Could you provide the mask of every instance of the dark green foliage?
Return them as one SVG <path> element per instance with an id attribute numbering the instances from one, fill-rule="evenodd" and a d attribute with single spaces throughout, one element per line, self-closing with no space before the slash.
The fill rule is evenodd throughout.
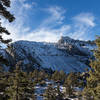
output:
<path id="1" fill-rule="evenodd" d="M 56 95 L 56 90 L 54 89 L 52 85 L 49 85 L 46 90 L 44 94 L 44 100 L 57 100 L 56 97 L 57 93 Z"/>
<path id="2" fill-rule="evenodd" d="M 42 69 L 39 73 L 39 78 L 40 76 L 41 80 L 44 80 L 48 78 L 48 74 L 43 70 Z"/>
<path id="3" fill-rule="evenodd" d="M 64 82 L 66 77 L 66 73 L 62 70 L 60 72 L 60 80 Z"/>
<path id="4" fill-rule="evenodd" d="M 64 96 L 62 92 L 60 90 L 60 85 L 57 85 L 57 87 L 55 87 L 52 85 L 48 85 L 48 86 L 44 94 L 44 100 L 63 100 L 63 96 Z"/>
<path id="5" fill-rule="evenodd" d="M 0 0 L 0 15 L 5 18 L 10 22 L 14 21 L 15 18 L 14 17 L 8 10 L 7 12 L 7 8 L 10 7 L 10 0 Z M 1 22 L 0 23 L 0 40 L 1 42 L 6 44 L 10 42 L 11 40 L 12 39 L 6 40 L 5 41 L 2 37 L 3 32 L 4 33 L 8 35 L 11 34 L 5 29 L 7 28 L 2 27 Z"/>
<path id="6" fill-rule="evenodd" d="M 44 83 L 45 85 L 45 82 L 44 81 L 49 78 L 49 74 L 47 74 L 44 70 L 40 70 L 40 71 L 36 69 L 32 72 L 30 72 L 30 74 L 33 80 L 34 80 L 34 84 L 38 84 L 36 83 L 43 84 Z"/>
<path id="7" fill-rule="evenodd" d="M 10 2 L 11 4 L 10 0 L 0 0 L 0 13 L 1 17 L 4 17 L 6 19 L 10 22 L 14 21 L 15 18 L 14 17 L 7 9 L 9 6 L 10 8 Z M 0 43 L 9 44 L 7 43 L 11 42 L 11 39 L 6 39 L 8 40 L 3 39 L 2 35 L 5 33 L 6 35 L 10 35 L 10 34 L 6 28 L 4 27 L 2 27 L 2 23 L 0 21 Z M 7 63 L 7 62 L 0 54 L 0 63 L 8 64 Z M 1 18 L 0 19 L 1 21 Z M 1 46 L 0 45 L 0 47 L 1 47 Z"/>
<path id="8" fill-rule="evenodd" d="M 37 81 L 38 79 L 38 74 L 39 72 L 36 68 L 31 74 L 33 79 L 36 78 Z"/>
<path id="9" fill-rule="evenodd" d="M 55 71 L 53 75 L 52 73 L 52 78 L 55 82 L 56 81 L 60 80 L 60 76 L 59 71 Z"/>
<path id="10" fill-rule="evenodd" d="M 91 61 L 90 65 L 92 69 L 89 71 L 89 77 L 87 79 L 87 85 L 84 89 L 83 93 L 84 97 L 85 100 L 100 100 L 100 38 L 99 36 L 96 40 L 96 43 L 98 47 L 97 50 L 94 51 L 95 60 L 93 61 Z"/>
<path id="11" fill-rule="evenodd" d="M 5 93 L 6 89 L 8 86 L 8 81 L 9 73 L 6 72 L 6 73 L 2 71 L 1 73 L 0 71 L 0 100 L 2 100 L 5 99 L 3 100 L 7 99 L 7 97 Z M 3 99 L 1 99 L 1 98 L 2 98 Z"/>
<path id="12" fill-rule="evenodd" d="M 63 100 L 63 98 L 64 94 L 60 91 L 60 85 L 58 83 L 56 91 L 57 95 L 57 100 Z"/>
<path id="13" fill-rule="evenodd" d="M 55 81 L 58 81 L 63 82 L 65 80 L 66 76 L 66 73 L 65 75 L 64 71 L 61 70 L 59 73 L 59 71 L 55 71 L 52 75 L 52 79 Z"/>
<path id="14" fill-rule="evenodd" d="M 6 90 L 6 94 L 8 95 L 11 100 L 23 100 L 27 99 L 28 100 L 28 98 L 33 98 L 34 94 L 34 85 L 33 84 L 31 76 L 30 78 L 29 75 L 26 73 L 21 71 L 19 67 L 19 65 L 17 65 L 15 71 L 14 69 L 14 73 L 8 78 L 8 85 L 9 85 Z"/>
<path id="15" fill-rule="evenodd" d="M 77 74 L 72 72 L 69 74 L 68 75 L 66 79 L 64 85 L 66 89 L 66 91 L 65 95 L 68 95 L 68 97 L 73 96 L 74 96 L 74 89 L 73 89 L 76 85 L 77 87 L 78 81 Z"/>

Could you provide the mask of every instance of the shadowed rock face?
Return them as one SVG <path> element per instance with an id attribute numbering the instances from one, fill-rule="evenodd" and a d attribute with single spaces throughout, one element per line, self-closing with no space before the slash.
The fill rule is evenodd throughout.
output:
<path id="1" fill-rule="evenodd" d="M 86 68 L 89 68 L 88 63 L 90 58 L 93 57 L 91 50 L 95 48 L 96 47 L 94 43 L 90 42 L 90 43 L 84 41 L 74 40 L 68 37 L 62 37 L 57 43 L 53 43 L 37 42 L 22 41 L 18 41 L 13 43 L 5 50 L 2 50 L 5 52 L 0 52 L 0 56 L 1 55 L 6 59 L 8 60 L 9 64 L 9 65 L 12 69 L 12 65 L 14 66 L 18 61 L 22 61 L 22 65 L 21 68 L 25 71 L 32 71 L 32 70 L 37 68 L 38 69 L 46 69 L 59 70 L 57 71 L 63 70 L 67 73 L 68 73 L 72 71 L 76 71 L 81 72 L 85 71 Z"/>

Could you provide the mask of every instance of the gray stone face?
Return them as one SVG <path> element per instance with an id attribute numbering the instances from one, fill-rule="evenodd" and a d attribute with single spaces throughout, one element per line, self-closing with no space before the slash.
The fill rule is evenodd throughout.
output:
<path id="1" fill-rule="evenodd" d="M 62 37 L 57 43 L 53 43 L 39 42 L 19 41 L 15 42 L 11 44 L 8 48 L 4 50 L 0 50 L 0 55 L 1 55 L 9 62 L 9 66 L 10 68 L 14 67 L 14 66 L 18 61 L 22 61 L 22 66 L 21 66 L 24 71 L 32 71 L 32 70 L 37 68 L 38 69 L 47 69 L 58 70 L 58 71 L 62 70 L 68 73 L 72 71 L 76 71 L 81 72 L 85 71 L 86 68 L 89 68 L 88 63 L 89 63 L 89 59 L 93 57 L 93 53 L 90 51 L 96 48 L 96 45 L 92 42 L 88 42 L 84 41 L 74 40 L 68 37 Z"/>

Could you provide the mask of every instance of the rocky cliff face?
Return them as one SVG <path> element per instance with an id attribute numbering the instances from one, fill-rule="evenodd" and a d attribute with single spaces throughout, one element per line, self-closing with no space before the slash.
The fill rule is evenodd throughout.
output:
<path id="1" fill-rule="evenodd" d="M 0 50 L 0 55 L 1 55 L 6 59 L 7 59 L 9 63 L 9 67 L 12 68 L 16 62 L 20 61 L 24 62 L 22 64 L 22 69 L 26 71 L 30 71 L 36 68 L 39 69 L 46 69 L 59 70 L 57 71 L 63 70 L 67 73 L 72 71 L 76 71 L 81 72 L 85 71 L 86 68 L 89 68 L 88 63 L 89 63 L 89 59 L 93 57 L 93 55 L 91 51 L 92 50 L 96 48 L 96 46 L 93 42 L 89 41 L 88 42 L 76 40 L 74 40 L 68 37 L 62 37 L 57 43 L 53 43 L 37 42 L 22 41 L 18 41 L 13 43 L 5 50 Z"/>

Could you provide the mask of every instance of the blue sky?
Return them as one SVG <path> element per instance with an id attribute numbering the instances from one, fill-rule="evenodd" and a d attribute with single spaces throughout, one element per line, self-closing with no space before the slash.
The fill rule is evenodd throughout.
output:
<path id="1" fill-rule="evenodd" d="M 11 0 L 12 2 L 11 7 L 9 10 L 15 15 L 16 19 L 13 23 L 9 24 L 4 18 L 2 21 L 4 26 L 8 28 L 8 30 L 12 33 L 10 37 L 12 37 L 13 41 L 21 40 L 38 41 L 55 42 L 59 40 L 61 36 L 68 36 L 75 39 L 86 40 L 91 40 L 95 39 L 95 35 L 99 35 L 100 33 L 100 7 L 99 9 L 100 0 Z M 4 35 L 5 38 L 9 38 L 9 36 Z"/>

